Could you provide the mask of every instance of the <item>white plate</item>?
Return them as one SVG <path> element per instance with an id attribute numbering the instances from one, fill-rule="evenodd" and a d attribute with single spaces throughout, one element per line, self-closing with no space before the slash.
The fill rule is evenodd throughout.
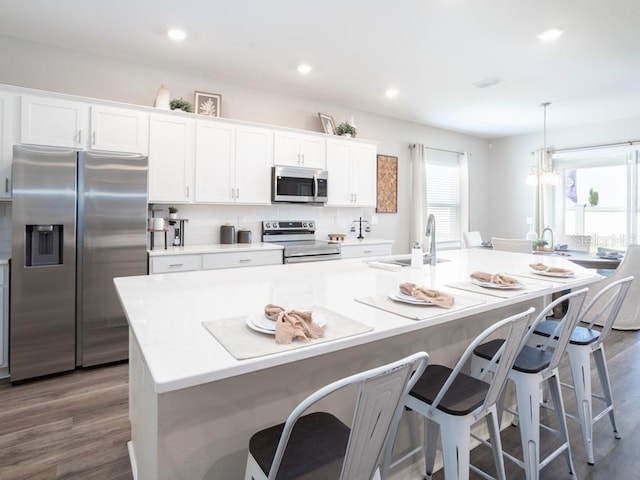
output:
<path id="1" fill-rule="evenodd" d="M 523 288 L 523 284 L 513 285 L 503 285 L 497 284 L 490 282 L 485 282 L 472 278 L 470 278 L 471 283 L 483 287 L 488 288 L 508 290 L 514 290 Z"/>
<path id="2" fill-rule="evenodd" d="M 276 323 L 262 314 L 252 315 L 247 317 L 245 321 L 248 327 L 256 331 L 273 335 L 275 334 Z M 322 328 L 326 327 L 327 323 L 326 317 L 319 313 L 313 311 L 312 316 L 313 321 Z"/>
<path id="3" fill-rule="evenodd" d="M 567 278 L 575 277 L 575 273 L 571 272 L 553 272 L 543 271 L 532 269 L 531 268 L 532 273 L 538 274 L 539 275 L 552 277 Z"/>
<path id="4" fill-rule="evenodd" d="M 412 296 L 404 294 L 399 290 L 397 292 L 393 292 L 389 294 L 389 298 L 395 301 L 416 305 L 433 305 L 433 303 L 424 300 L 418 299 Z"/>

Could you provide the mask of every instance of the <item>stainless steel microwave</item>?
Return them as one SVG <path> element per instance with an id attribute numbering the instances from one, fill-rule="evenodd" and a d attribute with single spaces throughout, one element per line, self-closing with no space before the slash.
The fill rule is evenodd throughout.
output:
<path id="1" fill-rule="evenodd" d="M 328 185 L 328 172 L 325 170 L 302 167 L 274 166 L 272 176 L 272 202 L 322 204 L 327 203 Z"/>

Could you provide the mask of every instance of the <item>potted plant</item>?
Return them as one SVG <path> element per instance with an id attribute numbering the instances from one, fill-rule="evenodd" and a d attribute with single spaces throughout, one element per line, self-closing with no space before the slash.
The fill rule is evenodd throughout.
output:
<path id="1" fill-rule="evenodd" d="M 354 125 L 353 125 L 348 122 L 343 122 L 337 126 L 335 130 L 336 134 L 341 136 L 356 137 L 357 131 Z"/>
<path id="2" fill-rule="evenodd" d="M 179 99 L 172 99 L 170 102 L 170 106 L 171 110 L 175 110 L 177 109 L 182 110 L 186 112 L 191 113 L 193 112 L 193 108 L 191 103 L 181 98 Z"/>
<path id="3" fill-rule="evenodd" d="M 169 214 L 169 218 L 172 219 L 177 219 L 177 214 L 178 210 L 176 207 L 172 206 L 168 207 Z"/>
<path id="4" fill-rule="evenodd" d="M 599 196 L 598 192 L 593 190 L 593 188 L 590 188 L 589 193 L 588 199 L 590 206 L 594 207 L 598 205 Z"/>
<path id="5" fill-rule="evenodd" d="M 537 251 L 545 251 L 545 247 L 548 245 L 548 241 L 543 239 L 536 239 L 538 240 L 534 240 L 533 243 L 534 246 Z"/>

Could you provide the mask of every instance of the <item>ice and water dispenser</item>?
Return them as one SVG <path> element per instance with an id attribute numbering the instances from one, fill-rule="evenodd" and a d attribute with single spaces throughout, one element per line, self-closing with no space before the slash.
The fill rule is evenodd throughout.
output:
<path id="1" fill-rule="evenodd" d="M 63 247 L 63 225 L 57 225 L 50 224 L 46 225 L 26 225 L 25 267 L 56 265 L 63 264 L 63 259 L 62 255 Z"/>

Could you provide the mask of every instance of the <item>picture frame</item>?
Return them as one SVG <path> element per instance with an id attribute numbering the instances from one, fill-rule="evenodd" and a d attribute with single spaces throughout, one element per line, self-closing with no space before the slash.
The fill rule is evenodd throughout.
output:
<path id="1" fill-rule="evenodd" d="M 335 123 L 333 117 L 322 113 L 318 112 L 318 115 L 322 124 L 325 133 L 333 135 L 335 135 Z"/>
<path id="2" fill-rule="evenodd" d="M 376 213 L 397 213 L 397 195 L 398 173 L 398 157 L 378 154 L 377 157 L 377 179 L 376 202 Z"/>
<path id="3" fill-rule="evenodd" d="M 209 93 L 205 92 L 195 91 L 194 105 L 196 114 L 213 117 L 220 117 L 221 111 L 221 94 Z"/>

